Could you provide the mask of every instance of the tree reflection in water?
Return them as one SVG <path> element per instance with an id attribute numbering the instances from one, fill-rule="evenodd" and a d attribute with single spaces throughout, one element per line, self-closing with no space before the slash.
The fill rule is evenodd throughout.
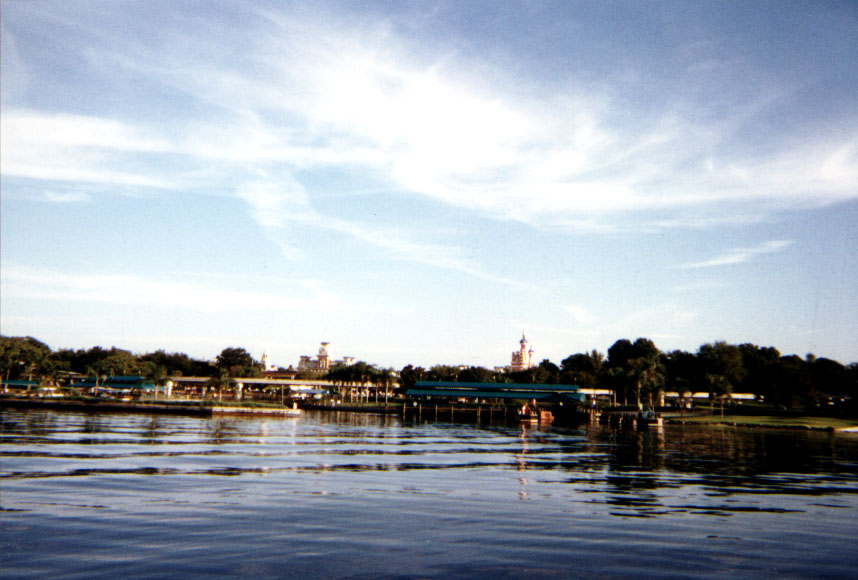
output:
<path id="1" fill-rule="evenodd" d="M 641 431 L 612 429 L 591 425 L 587 430 L 587 442 L 580 448 L 567 448 L 572 457 L 583 454 L 591 457 L 588 467 L 575 460 L 566 463 L 566 467 L 578 475 L 583 470 L 604 469 L 604 479 L 578 476 L 568 479 L 569 483 L 605 493 L 604 503 L 620 508 L 616 515 L 645 517 L 686 511 L 724 515 L 744 511 L 785 512 L 778 502 L 768 503 L 760 496 L 812 496 L 858 494 L 858 471 L 856 461 L 858 454 L 858 439 L 825 432 L 817 432 L 676 426 Z M 592 456 L 600 457 L 601 461 L 592 461 Z"/>

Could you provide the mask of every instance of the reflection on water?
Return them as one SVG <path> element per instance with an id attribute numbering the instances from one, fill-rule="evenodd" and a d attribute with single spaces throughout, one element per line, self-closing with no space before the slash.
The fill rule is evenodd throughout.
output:
<path id="1" fill-rule="evenodd" d="M 346 413 L 311 413 L 299 418 L 199 418 L 3 410 L 0 455 L 2 566 L 4 577 L 153 577 L 232 577 L 249 574 L 259 577 L 403 578 L 564 577 L 570 575 L 593 577 L 745 576 L 848 577 L 858 560 L 851 542 L 858 519 L 858 437 L 826 433 L 677 427 L 637 432 L 591 426 L 578 430 L 401 422 L 397 417 Z"/>

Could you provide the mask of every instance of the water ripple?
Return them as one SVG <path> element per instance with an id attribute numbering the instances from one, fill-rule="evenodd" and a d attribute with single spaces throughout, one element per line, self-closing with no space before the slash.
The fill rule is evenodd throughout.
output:
<path id="1" fill-rule="evenodd" d="M 858 564 L 851 545 L 858 509 L 858 438 L 840 438 L 824 433 L 789 433 L 666 427 L 663 431 L 622 433 L 597 426 L 539 431 L 514 425 L 474 426 L 401 421 L 397 418 L 309 413 L 298 419 L 160 417 L 4 410 L 0 415 L 0 478 L 2 482 L 2 568 L 16 577 L 104 578 L 282 576 L 348 578 L 420 578 L 473 577 L 657 577 L 670 565 L 678 577 L 847 577 Z"/>

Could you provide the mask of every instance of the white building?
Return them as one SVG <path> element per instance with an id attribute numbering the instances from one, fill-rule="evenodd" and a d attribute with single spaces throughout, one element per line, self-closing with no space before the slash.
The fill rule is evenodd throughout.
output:
<path id="1" fill-rule="evenodd" d="M 264 350 L 260 361 L 263 367 L 263 371 L 273 371 L 277 370 L 278 366 L 271 363 L 269 354 L 267 350 Z"/>

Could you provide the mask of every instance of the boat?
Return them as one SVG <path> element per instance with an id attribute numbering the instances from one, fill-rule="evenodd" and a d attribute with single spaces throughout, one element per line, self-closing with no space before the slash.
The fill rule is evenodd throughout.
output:
<path id="1" fill-rule="evenodd" d="M 519 413 L 519 418 L 522 423 L 539 424 L 549 424 L 553 422 L 554 418 L 552 411 L 544 410 L 531 409 L 525 405 Z"/>
<path id="2" fill-rule="evenodd" d="M 663 427 L 663 418 L 651 411 L 646 411 L 648 412 L 639 413 L 637 420 L 637 425 L 638 429 L 644 429 L 650 427 Z"/>
<path id="3" fill-rule="evenodd" d="M 537 414 L 520 412 L 518 416 L 519 416 L 519 420 L 523 423 L 539 423 L 539 418 Z"/>

